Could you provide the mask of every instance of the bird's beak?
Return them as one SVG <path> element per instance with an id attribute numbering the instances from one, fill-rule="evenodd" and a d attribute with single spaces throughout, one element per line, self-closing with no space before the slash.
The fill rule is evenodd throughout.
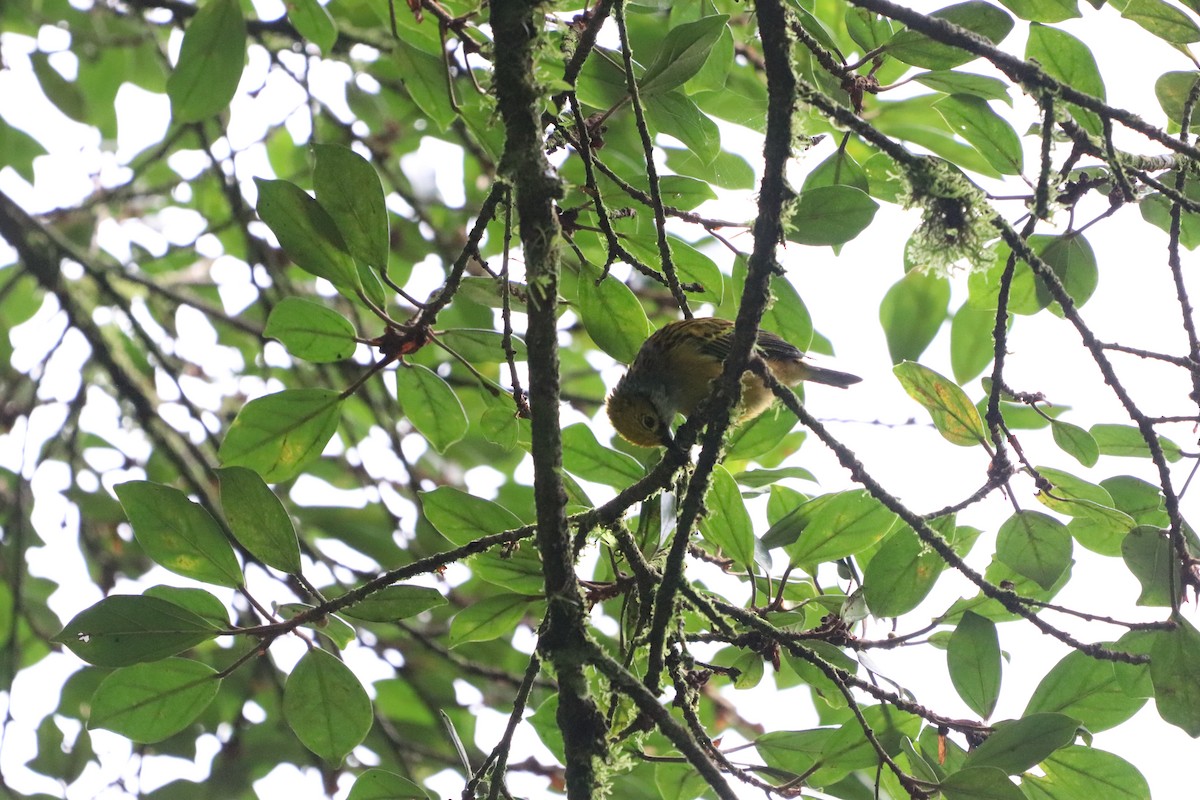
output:
<path id="1" fill-rule="evenodd" d="M 673 447 L 674 443 L 673 435 L 669 427 L 664 427 L 661 434 L 660 443 L 664 446 L 669 448 Z"/>

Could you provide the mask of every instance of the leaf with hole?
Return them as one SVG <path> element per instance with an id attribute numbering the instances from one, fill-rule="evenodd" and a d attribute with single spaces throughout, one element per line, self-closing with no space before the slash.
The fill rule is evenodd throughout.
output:
<path id="1" fill-rule="evenodd" d="M 67 647 L 84 661 L 100 667 L 121 667 L 143 662 L 158 661 L 186 650 L 214 637 L 218 631 L 209 621 L 190 611 L 160 598 L 134 595 L 110 595 L 76 615 L 52 640 Z"/>

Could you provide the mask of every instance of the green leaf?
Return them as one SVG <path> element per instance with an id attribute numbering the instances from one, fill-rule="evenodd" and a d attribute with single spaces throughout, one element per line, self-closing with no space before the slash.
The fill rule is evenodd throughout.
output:
<path id="1" fill-rule="evenodd" d="M 676 173 L 697 178 L 712 186 L 736 190 L 752 189 L 755 184 L 755 175 L 753 167 L 742 156 L 722 151 L 710 162 L 705 162 L 688 149 L 664 147 L 667 166 Z"/>
<path id="2" fill-rule="evenodd" d="M 562 430 L 562 455 L 564 468 L 581 478 L 617 488 L 624 489 L 645 475 L 645 468 L 634 457 L 600 445 L 588 424 L 577 423 Z"/>
<path id="3" fill-rule="evenodd" d="M 755 541 L 753 526 L 736 482 L 724 467 L 717 465 L 712 471 L 712 480 L 705 502 L 708 514 L 701 519 L 700 527 L 705 540 L 720 550 L 724 556 L 731 558 L 740 566 L 752 572 L 754 563 Z"/>
<path id="4" fill-rule="evenodd" d="M 511 552 L 496 549 L 471 558 L 469 565 L 475 576 L 504 590 L 531 596 L 543 594 L 545 590 L 543 567 L 536 547 L 527 546 Z"/>
<path id="5" fill-rule="evenodd" d="M 1117 509 L 1129 515 L 1139 524 L 1153 524 L 1166 528 L 1170 523 L 1165 511 L 1161 488 L 1157 485 L 1129 475 L 1121 475 L 1104 479 L 1100 483 L 1101 487 L 1108 491 Z"/>
<path id="6" fill-rule="evenodd" d="M 670 30 L 655 53 L 653 59 L 638 82 L 639 95 L 644 98 L 676 88 L 684 83 L 699 71 L 707 59 L 711 50 L 726 28 L 727 15 L 711 15 L 695 21 L 678 25 Z"/>
<path id="7" fill-rule="evenodd" d="M 468 328 L 457 328 L 438 333 L 438 339 L 472 364 L 489 363 L 501 363 L 507 360 L 503 345 L 503 333 L 496 330 Z M 528 355 L 524 340 L 515 334 L 510 337 L 515 361 L 527 361 Z"/>
<path id="8" fill-rule="evenodd" d="M 802 351 L 808 351 L 812 343 L 814 332 L 810 313 L 798 292 L 790 280 L 774 279 L 770 285 L 774 301 L 764 314 L 761 327 L 777 334 Z"/>
<path id="9" fill-rule="evenodd" d="M 510 407 L 491 406 L 486 410 L 479 420 L 479 428 L 487 440 L 497 445 L 506 451 L 510 451 L 518 445 L 521 435 L 521 424 L 514 409 Z"/>
<path id="10" fill-rule="evenodd" d="M 1008 122 L 991 110 L 986 100 L 967 94 L 947 96 L 934 103 L 934 107 L 938 110 L 951 128 L 980 152 L 992 167 L 1003 175 L 1019 175 L 1023 169 L 1023 154 L 1021 140 Z"/>
<path id="11" fill-rule="evenodd" d="M 1090 433 L 1097 443 L 1100 454 L 1112 456 L 1150 458 L 1151 452 L 1139 428 L 1130 425 L 1101 423 L 1091 427 Z M 1176 462 L 1182 458 L 1182 452 L 1176 443 L 1159 435 L 1158 442 L 1167 461 Z"/>
<path id="12" fill-rule="evenodd" d="M 1168 607 L 1172 605 L 1171 589 L 1178 581 L 1176 561 L 1167 530 L 1145 525 L 1131 529 L 1121 542 L 1121 554 L 1127 566 L 1141 584 L 1141 592 L 1136 604 L 1144 606 L 1161 606 Z M 1181 592 L 1179 587 L 1175 586 L 1176 592 Z"/>
<path id="13" fill-rule="evenodd" d="M 1042 712 L 1057 712 L 1080 720 L 1083 726 L 1095 733 L 1115 727 L 1131 717 L 1145 704 L 1147 698 L 1134 696 L 1118 680 L 1115 663 L 1094 658 L 1080 651 L 1072 651 L 1059 661 L 1042 679 L 1034 691 L 1023 714 L 1025 717 Z"/>
<path id="14" fill-rule="evenodd" d="M 339 650 L 344 649 L 357 638 L 357 633 L 353 626 L 335 614 L 311 615 L 303 624 L 307 629 L 320 635 L 333 644 Z M 303 603 L 282 603 L 276 608 L 281 619 L 289 620 L 304 614 L 311 614 L 316 606 Z"/>
<path id="15" fill-rule="evenodd" d="M 545 746 L 559 759 L 560 763 L 566 760 L 562 733 L 557 723 L 557 713 L 559 705 L 559 698 L 557 693 L 553 693 L 539 705 L 536 711 L 527 720 Z"/>
<path id="16" fill-rule="evenodd" d="M 793 774 L 803 774 L 809 771 L 820 757 L 822 752 L 834 733 L 833 729 L 794 730 L 777 730 L 760 735 L 755 741 L 755 749 L 766 764 L 775 769 L 781 769 Z"/>
<path id="17" fill-rule="evenodd" d="M 42 52 L 33 52 L 29 58 L 37 81 L 46 97 L 66 116 L 77 121 L 88 121 L 88 101 L 77 81 L 69 81 L 50 63 L 49 54 Z"/>
<path id="18" fill-rule="evenodd" d="M 998 294 L 1002 277 L 1011 253 L 1006 244 L 1002 243 L 996 247 L 996 257 L 991 266 L 984 270 L 974 272 L 967 278 L 970 295 L 969 302 L 978 308 L 995 312 L 998 307 Z M 1011 281 L 1007 310 L 1012 314 L 1033 315 L 1046 306 L 1038 293 L 1038 281 L 1031 269 L 1024 261 L 1017 260 Z M 1038 236 L 1032 236 L 1029 241 L 1036 251 Z"/>
<path id="19" fill-rule="evenodd" d="M 1116 755 L 1090 747 L 1072 745 L 1056 752 L 1041 763 L 1041 775 L 1028 774 L 1022 777 L 1022 785 L 1039 794 L 1030 794 L 1031 800 L 1073 800 L 1077 798 L 1102 798 L 1106 800 L 1151 800 L 1150 789 L 1144 777 L 1135 767 Z"/>
<path id="20" fill-rule="evenodd" d="M 437 589 L 426 587 L 407 585 L 391 585 L 372 593 L 362 600 L 344 609 L 343 613 L 348 616 L 369 621 L 388 623 L 414 616 L 434 607 L 446 604 L 446 598 Z"/>
<path id="21" fill-rule="evenodd" d="M 817 564 L 853 555 L 883 539 L 895 524 L 898 517 L 864 490 L 851 490 L 836 494 L 814 511 L 798 540 L 786 550 L 793 564 Z"/>
<path id="22" fill-rule="evenodd" d="M 255 178 L 259 193 L 257 209 L 259 215 L 279 240 L 288 257 L 300 268 L 351 292 L 360 285 L 358 274 L 341 233 L 333 219 L 322 206 L 299 187 L 287 181 Z"/>
<path id="23" fill-rule="evenodd" d="M 278 339 L 293 356 L 315 363 L 333 362 L 350 357 L 357 346 L 355 329 L 352 324 L 333 309 L 315 302 L 296 297 L 286 297 L 272 308 L 263 332 L 263 336 Z"/>
<path id="24" fill-rule="evenodd" d="M 841 56 L 837 43 L 836 36 L 824 20 L 809 11 L 810 5 L 808 9 L 802 3 L 792 3 L 788 5 L 790 11 L 794 12 L 802 27 L 810 33 L 824 47 L 837 55 Z"/>
<path id="25" fill-rule="evenodd" d="M 1014 12 L 1018 17 L 1035 22 L 1052 23 L 1080 17 L 1081 15 L 1078 9 L 1078 0 L 1001 0 L 1001 3 Z"/>
<path id="26" fill-rule="evenodd" d="M 469 421 L 462 405 L 452 388 L 436 373 L 424 366 L 415 364 L 395 370 L 397 397 L 405 415 L 416 430 L 424 436 L 432 447 L 440 453 L 444 453 L 447 448 L 464 437 L 469 429 Z"/>
<path id="27" fill-rule="evenodd" d="M 850 6 L 846 9 L 844 18 L 847 32 L 853 41 L 861 48 L 863 53 L 871 51 L 885 44 L 894 34 L 895 30 L 894 23 L 888 18 L 869 10 Z"/>
<path id="28" fill-rule="evenodd" d="M 717 199 L 717 195 L 706 181 L 678 175 L 666 175 L 659 178 L 660 194 L 665 205 L 684 210 L 691 210 L 708 200 Z"/>
<path id="29" fill-rule="evenodd" d="M 442 60 L 420 50 L 402 40 L 395 42 L 393 57 L 405 89 L 412 100 L 438 132 L 447 132 L 457 116 L 449 98 L 448 89 L 447 65 Z"/>
<path id="30" fill-rule="evenodd" d="M 595 344 L 614 358 L 624 363 L 631 363 L 650 332 L 650 325 L 642 306 L 629 288 L 622 282 L 611 276 L 605 278 L 596 285 L 601 273 L 590 266 L 582 266 L 579 275 L 579 290 L 580 312 L 585 328 Z"/>
<path id="31" fill-rule="evenodd" d="M 775 469 L 757 469 L 740 472 L 734 476 L 741 486 L 749 488 L 761 488 L 771 486 L 782 480 L 791 478 L 815 482 L 815 478 L 809 470 L 801 467 L 786 467 Z"/>
<path id="32" fill-rule="evenodd" d="M 1001 685 L 1001 655 L 995 623 L 970 611 L 966 611 L 951 636 L 947 650 L 947 660 L 951 681 L 959 695 L 970 708 L 986 720 L 995 708 Z"/>
<path id="33" fill-rule="evenodd" d="M 184 608 L 156 597 L 129 595 L 110 595 L 76 615 L 52 640 L 64 645 L 86 662 L 100 667 L 121 667 L 143 662 L 158 661 L 193 647 L 214 637 L 217 631 L 209 621 Z"/>
<path id="34" fill-rule="evenodd" d="M 1161 75 L 1155 82 L 1155 94 L 1160 106 L 1171 122 L 1178 126 L 1182 125 L 1183 109 L 1194 86 L 1200 78 L 1200 71 L 1170 71 Z M 1190 125 L 1190 129 L 1194 131 L 1200 124 L 1200 108 L 1193 107 Z M 1171 180 L 1167 185 L 1174 185 Z M 1167 174 L 1173 176 L 1174 172 Z"/>
<path id="35" fill-rule="evenodd" d="M 37 157 L 46 154 L 45 148 L 35 139 L 28 134 L 0 119 L 0 152 L 4 152 L 6 165 L 12 167 L 28 184 L 33 184 L 35 180 L 33 164 Z M 7 313 L 4 319 L 12 320 Z M 10 320 L 9 325 L 19 324 Z M 751 172 L 751 183 L 753 177 Z"/>
<path id="36" fill-rule="evenodd" d="M 349 148 L 338 145 L 316 144 L 313 148 L 315 155 L 313 179 L 317 201 L 329 213 L 341 234 L 348 251 L 353 257 L 376 269 L 387 267 L 390 249 L 388 213 L 386 208 L 383 187 L 375 167 L 363 157 Z"/>
<path id="37" fill-rule="evenodd" d="M 537 599 L 518 594 L 506 593 L 485 598 L 460 611 L 451 621 L 448 642 L 451 648 L 465 643 L 489 641 L 505 635 L 511 635 L 520 621 L 529 613 L 537 613 Z"/>
<path id="38" fill-rule="evenodd" d="M 227 522 L 236 539 L 254 556 L 266 564 L 293 575 L 301 573 L 301 566 L 298 539 L 290 516 L 279 499 L 256 472 L 242 467 L 228 467 L 216 470 L 220 483 L 221 502 Z"/>
<path id="39" fill-rule="evenodd" d="M 434 527 L 453 544 L 461 546 L 483 536 L 521 528 L 523 524 L 521 520 L 501 505 L 448 486 L 441 486 L 431 491 L 421 493 L 421 503 L 425 516 Z"/>
<path id="40" fill-rule="evenodd" d="M 826 186 L 844 185 L 853 187 L 865 192 L 869 192 L 869 184 L 866 174 L 850 153 L 840 148 L 812 169 L 806 177 L 802 189 L 806 191 Z"/>
<path id="41" fill-rule="evenodd" d="M 1141 199 L 1139 207 L 1143 219 L 1170 235 L 1172 226 L 1172 210 L 1174 201 L 1162 194 L 1155 192 Z M 1200 214 L 1181 209 L 1179 227 L 1179 240 L 1181 245 L 1190 250 L 1195 250 L 1200 244 Z M 1186 182 L 1182 193 L 1187 199 L 1195 202 L 1200 201 L 1200 182 L 1193 179 Z M 1168 186 L 1174 186 L 1176 182 L 1176 172 L 1170 171 L 1157 176 L 1158 180 Z M 1200 121 L 1191 126 L 1193 131 L 1200 129 Z M 1191 73 L 1193 81 L 1200 73 Z"/>
<path id="42" fill-rule="evenodd" d="M 1185 619 L 1177 617 L 1175 630 L 1156 632 L 1150 652 L 1150 672 L 1158 712 L 1164 720 L 1182 729 L 1193 738 L 1200 738 L 1200 682 L 1195 678 L 1200 671 L 1200 632 Z"/>
<path id="43" fill-rule="evenodd" d="M 809 687 L 814 700 L 819 700 L 818 707 L 824 709 L 847 709 L 848 702 L 838 685 L 813 663 L 784 649 L 784 661 L 801 681 Z M 804 648 L 826 662 L 843 670 L 852 675 L 858 671 L 858 664 L 836 647 L 822 641 L 810 641 L 805 643 Z"/>
<path id="44" fill-rule="evenodd" d="M 191 501 L 181 492 L 170 487 L 146 481 L 131 481 L 116 486 L 115 491 L 131 523 L 136 538 L 149 557 L 168 570 L 204 582 L 229 587 L 240 587 L 243 582 L 242 572 L 232 547 L 217 523 L 204 508 Z"/>
<path id="45" fill-rule="evenodd" d="M 1037 467 L 1038 473 L 1052 484 L 1049 492 L 1039 491 L 1037 498 L 1044 505 L 1052 510 L 1069 516 L 1086 518 L 1102 524 L 1123 534 L 1135 526 L 1132 518 L 1114 508 L 1112 498 L 1104 488 L 1085 481 L 1063 471 L 1047 467 Z"/>
<path id="46" fill-rule="evenodd" d="M 167 93 L 171 100 L 172 116 L 177 123 L 198 122 L 225 109 L 234 95 L 243 71 L 246 47 L 246 26 L 238 0 L 206 0 L 185 30 L 178 61 L 167 82 Z"/>
<path id="47" fill-rule="evenodd" d="M 867 740 L 861 723 L 855 718 L 842 723 L 826 742 L 821 754 L 821 760 L 829 765 L 830 772 L 841 773 L 849 769 L 862 769 L 874 766 L 878 761 L 878 755 L 873 745 Z M 920 730 L 920 718 L 887 705 L 864 706 L 861 710 L 864 718 L 885 752 L 898 753 L 901 739 L 915 737 Z M 814 782 L 820 782 L 822 772 L 814 774 Z"/>
<path id="48" fill-rule="evenodd" d="M 872 613 L 879 618 L 898 617 L 914 609 L 928 595 L 945 566 L 945 562 L 937 552 L 923 543 L 912 528 L 905 524 L 899 526 L 892 532 L 866 566 L 863 579 L 866 601 Z M 953 527 L 953 518 L 949 517 L 949 525 Z"/>
<path id="49" fill-rule="evenodd" d="M 677 237 L 669 235 L 668 239 L 678 276 L 681 282 L 693 282 L 701 284 L 703 292 L 689 294 L 694 303 L 711 302 L 715 305 L 720 303 L 723 293 L 723 277 L 715 262 L 705 254 Z M 662 260 L 656 242 L 656 235 L 648 231 L 646 236 L 627 238 L 624 243 L 627 249 L 635 256 L 648 264 L 657 264 Z"/>
<path id="50" fill-rule="evenodd" d="M 993 767 L 968 767 L 949 774 L 938 786 L 946 800 L 1026 800 L 1020 789 L 1000 770 Z"/>
<path id="51" fill-rule="evenodd" d="M 956 381 L 960 384 L 964 384 L 979 376 L 992 361 L 994 355 L 995 339 L 994 341 L 995 312 L 977 307 L 968 302 L 959 307 L 952 319 L 950 331 L 950 350 L 952 370 Z M 1010 326 L 1012 318 L 1010 314 L 1009 318 Z"/>
<path id="52" fill-rule="evenodd" d="M 929 411 L 936 429 L 949 441 L 960 446 L 973 446 L 987 441 L 987 435 L 980 415 L 961 388 L 941 375 L 915 362 L 902 362 L 892 369 L 907 393 Z"/>
<path id="53" fill-rule="evenodd" d="M 595 50 L 596 57 L 588 58 L 583 65 L 576 83 L 576 96 L 580 103 L 598 109 L 607 109 L 625 101 L 628 95 L 626 78 L 622 64 L 621 52 L 597 46 Z"/>
<path id="54" fill-rule="evenodd" d="M 803 502 L 785 513 L 781 513 L 762 538 L 762 544 L 769 549 L 787 546 L 795 542 L 809 525 L 817 511 L 834 500 L 837 494 L 826 494 Z M 790 501 L 793 493 L 789 492 L 781 494 L 775 491 L 772 492 L 772 503 L 778 496 Z M 801 500 L 805 496 L 795 493 Z"/>
<path id="55" fill-rule="evenodd" d="M 1034 581 L 1044 589 L 1050 590 L 1071 564 L 1072 540 L 1066 526 L 1053 517 L 1033 511 L 1019 511 L 1010 517 L 1001 527 L 997 536 L 996 554 L 998 559 L 1019 574 Z"/>
<path id="56" fill-rule="evenodd" d="M 359 775 L 355 780 L 346 800 L 437 800 L 436 796 L 427 792 L 412 781 L 390 772 L 377 768 L 371 768 Z"/>
<path id="57" fill-rule="evenodd" d="M 224 603 L 208 591 L 198 588 L 189 588 L 160 585 L 148 587 L 144 592 L 144 596 L 158 598 L 190 611 L 209 621 L 217 629 L 226 629 L 230 626 L 229 613 Z"/>
<path id="58" fill-rule="evenodd" d="M 1083 306 L 1095 291 L 1098 283 L 1098 267 L 1095 255 L 1088 241 L 1079 233 L 1059 237 L 1039 236 L 1031 237 L 1031 243 L 1042 259 L 1057 276 L 1077 308 Z M 1053 300 L 1044 283 L 1040 279 L 1036 284 L 1039 300 L 1045 306 Z"/>
<path id="59" fill-rule="evenodd" d="M 950 284 L 947 278 L 936 274 L 912 270 L 892 286 L 885 295 L 880 306 L 880 319 L 887 340 L 889 354 L 894 364 L 918 359 L 935 337 L 946 317 L 950 296 Z"/>
<path id="60" fill-rule="evenodd" d="M 956 47 L 936 41 L 916 31 L 905 29 L 897 33 L 888 44 L 886 52 L 902 62 L 927 69 L 940 70 L 949 69 L 977 58 L 974 54 Z M 1013 20 L 1007 13 L 981 0 L 973 0 L 944 8 L 929 15 L 974 32 L 996 45 L 1004 39 L 1013 28 Z"/>
<path id="61" fill-rule="evenodd" d="M 707 781 L 688 763 L 659 763 L 654 765 L 654 786 L 657 800 L 693 800 L 704 795 L 708 787 Z"/>
<path id="62" fill-rule="evenodd" d="M 1122 17 L 1131 20 L 1156 36 L 1173 44 L 1184 44 L 1200 41 L 1200 29 L 1192 19 L 1182 11 L 1161 0 L 1129 0 L 1121 13 Z"/>
<path id="63" fill-rule="evenodd" d="M 851 186 L 837 185 L 833 186 L 823 186 L 800 193 L 787 224 L 787 238 L 797 243 L 816 246 L 825 245 L 837 246 L 851 241 L 870 225 L 878 208 L 878 203 L 861 190 Z"/>
<path id="64" fill-rule="evenodd" d="M 1058 420 L 1051 420 L 1051 428 L 1053 437 L 1056 444 L 1086 467 L 1094 466 L 1098 460 L 1100 454 L 1100 450 L 1094 437 L 1087 431 L 1075 425 Z"/>
<path id="65" fill-rule="evenodd" d="M 1061 29 L 1035 24 L 1030 25 L 1025 55 L 1026 60 L 1036 60 L 1049 75 L 1069 86 L 1102 101 L 1106 99 L 1105 86 L 1095 59 L 1090 49 L 1079 39 Z M 1071 104 L 1066 104 L 1072 115 L 1087 132 L 1097 136 L 1102 135 L 1102 127 L 1099 117 L 1092 112 Z"/>
<path id="66" fill-rule="evenodd" d="M 707 164 L 716 158 L 721 149 L 720 130 L 714 121 L 698 107 L 694 101 L 679 89 L 656 94 L 645 110 L 648 121 L 657 131 L 676 137 L 698 157 Z"/>
<path id="67" fill-rule="evenodd" d="M 753 650 L 730 646 L 722 648 L 716 652 L 712 658 L 712 664 L 731 670 L 730 676 L 734 690 L 752 689 L 760 683 L 765 673 L 763 656 Z"/>
<path id="68" fill-rule="evenodd" d="M 343 400 L 339 393 L 328 389 L 293 389 L 254 399 L 243 407 L 229 428 L 218 452 L 219 459 L 224 466 L 243 466 L 255 470 L 266 482 L 275 483 L 291 480 L 318 457 L 337 429 Z"/>
<path id="69" fill-rule="evenodd" d="M 370 698 L 353 672 L 340 660 L 326 651 L 314 648 L 308 651 L 294 667 L 285 684 L 282 705 L 284 718 L 305 747 L 331 764 L 340 764 L 344 757 L 365 738 L 373 722 Z"/>
<path id="70" fill-rule="evenodd" d="M 930 88 L 949 95 L 971 95 L 986 100 L 1000 100 L 1011 106 L 1012 100 L 1008 93 L 1009 85 L 1003 81 L 996 78 L 970 73 L 946 70 L 921 73 L 913 76 L 913 80 Z"/>
<path id="71" fill-rule="evenodd" d="M 966 765 L 970 767 L 995 766 L 1010 775 L 1020 774 L 1042 761 L 1052 753 L 1074 742 L 1080 721 L 1063 714 L 1043 712 L 1029 715 L 1017 720 L 1012 720 L 995 723 L 993 734 L 967 756 Z"/>
<path id="72" fill-rule="evenodd" d="M 329 55 L 338 37 L 338 30 L 334 20 L 325 7 L 315 0 L 290 0 L 286 7 L 288 19 L 303 37 L 317 46 L 323 55 Z"/>
<path id="73" fill-rule="evenodd" d="M 731 431 L 728 437 L 728 444 L 725 454 L 728 461 L 744 461 L 760 457 L 776 448 L 796 425 L 797 421 L 794 415 L 781 405 L 777 404 L 760 415 Z"/>
<path id="74" fill-rule="evenodd" d="M 91 700 L 91 710 L 87 727 L 108 729 L 139 743 L 159 742 L 187 728 L 207 707 L 215 697 L 222 681 L 214 668 L 200 662 L 177 658 L 169 658 L 154 663 L 140 664 L 120 669 L 107 676 L 97 689 Z"/>
<path id="75" fill-rule="evenodd" d="M 699 283 L 703 290 L 689 295 L 695 303 L 712 303 L 717 306 L 722 302 L 724 291 L 724 277 L 720 269 L 712 259 L 695 247 L 672 234 L 668 238 L 679 278 L 683 282 Z M 650 263 L 656 263 L 658 258 L 653 258 Z"/>

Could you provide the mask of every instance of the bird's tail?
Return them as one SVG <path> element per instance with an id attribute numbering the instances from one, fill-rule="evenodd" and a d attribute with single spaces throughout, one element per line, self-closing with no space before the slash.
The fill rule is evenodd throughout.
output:
<path id="1" fill-rule="evenodd" d="M 830 369 L 815 366 L 804 362 L 803 366 L 803 380 L 844 388 L 860 382 L 861 378 L 855 375 Z"/>

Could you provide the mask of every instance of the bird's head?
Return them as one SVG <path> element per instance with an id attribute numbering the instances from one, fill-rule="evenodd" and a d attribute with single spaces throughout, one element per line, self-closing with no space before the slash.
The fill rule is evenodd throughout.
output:
<path id="1" fill-rule="evenodd" d="M 607 411 L 611 422 L 619 434 L 633 444 L 644 447 L 670 446 L 672 442 L 670 424 L 673 414 L 669 416 L 662 412 L 650 394 L 635 390 L 619 384 L 607 400 Z"/>

